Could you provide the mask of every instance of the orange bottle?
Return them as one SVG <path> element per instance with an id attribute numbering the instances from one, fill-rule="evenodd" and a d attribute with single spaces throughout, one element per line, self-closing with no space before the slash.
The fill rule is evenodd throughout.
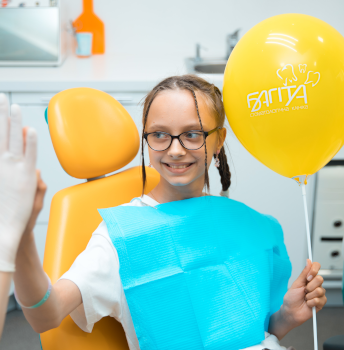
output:
<path id="1" fill-rule="evenodd" d="M 81 15 L 72 23 L 74 27 L 78 33 L 85 32 L 89 32 L 93 34 L 92 50 L 92 54 L 103 54 L 105 51 L 105 41 L 104 24 L 102 20 L 93 12 L 93 0 L 83 0 L 83 11 Z"/>

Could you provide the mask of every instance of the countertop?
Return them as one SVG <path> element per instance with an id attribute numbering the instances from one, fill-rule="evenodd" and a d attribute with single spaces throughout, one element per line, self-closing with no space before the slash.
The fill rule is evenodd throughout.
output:
<path id="1" fill-rule="evenodd" d="M 96 55 L 89 58 L 78 58 L 73 55 L 68 56 L 61 66 L 57 67 L 0 67 L 0 91 L 5 92 L 55 92 L 70 88 L 81 87 L 90 87 L 104 91 L 119 92 L 149 91 L 160 81 L 169 76 L 187 74 L 187 67 L 185 63 L 185 58 L 180 55 L 156 55 L 148 56 L 116 54 L 107 54 L 103 55 Z M 218 74 L 201 75 L 222 89 L 223 75 Z"/>

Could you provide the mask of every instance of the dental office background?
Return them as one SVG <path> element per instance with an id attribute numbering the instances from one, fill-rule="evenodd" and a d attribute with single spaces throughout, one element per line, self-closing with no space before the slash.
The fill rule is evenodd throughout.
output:
<path id="1" fill-rule="evenodd" d="M 168 76 L 194 72 L 187 59 L 198 57 L 198 61 L 205 60 L 223 61 L 228 53 L 228 35 L 239 29 L 239 38 L 260 21 L 278 14 L 296 12 L 314 16 L 327 22 L 344 35 L 344 0 L 292 0 L 286 1 L 274 0 L 175 0 L 171 1 L 161 0 L 94 0 L 94 11 L 105 24 L 105 54 L 82 59 L 75 56 L 75 40 L 69 32 L 67 45 L 69 53 L 60 67 L 0 67 L 0 90 L 8 94 L 12 103 L 21 104 L 25 124 L 34 126 L 38 130 L 39 140 L 38 168 L 42 168 L 42 175 L 48 186 L 45 207 L 40 215 L 35 231 L 40 256 L 42 260 L 51 198 L 59 189 L 85 181 L 70 178 L 61 168 L 54 153 L 47 126 L 44 120 L 44 111 L 50 99 L 55 93 L 71 87 L 88 86 L 108 92 L 122 103 L 134 119 L 141 132 L 141 107 L 139 103 L 148 91 L 159 81 Z M 301 193 L 296 183 L 273 172 L 253 158 L 238 141 L 227 124 L 229 131 L 227 143 L 230 155 L 229 163 L 232 174 L 231 198 L 241 201 L 259 211 L 276 217 L 283 227 L 287 248 L 293 266 L 292 283 L 306 264 L 307 253 L 305 227 Z M 343 260 L 341 248 L 344 234 L 344 152 L 343 148 L 335 157 L 333 162 L 311 178 L 307 186 L 307 197 L 312 225 L 314 260 L 321 263 L 329 305 L 341 305 L 341 284 Z M 75 20 L 82 11 L 82 0 L 63 0 L 68 21 Z M 41 1 L 0 0 L 0 5 L 6 3 L 10 6 L 50 6 L 58 1 L 45 0 Z M 210 192 L 217 196 L 221 189 L 218 171 L 211 164 L 210 173 Z M 223 74 L 201 75 L 222 89 Z M 126 168 L 140 164 L 139 154 Z"/>

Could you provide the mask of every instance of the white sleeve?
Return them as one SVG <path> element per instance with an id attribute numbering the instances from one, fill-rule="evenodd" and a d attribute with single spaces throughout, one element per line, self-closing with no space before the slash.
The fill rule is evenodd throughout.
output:
<path id="1" fill-rule="evenodd" d="M 60 279 L 66 279 L 70 280 L 77 285 L 81 293 L 83 303 L 70 314 L 75 323 L 85 332 L 91 332 L 95 323 L 105 316 L 111 316 L 123 323 L 122 314 L 122 305 L 126 302 L 122 285 L 119 273 L 119 261 L 117 252 L 110 239 L 105 222 L 103 221 L 94 232 L 86 248 L 76 259 L 71 267 Z M 128 306 L 124 304 L 124 309 Z"/>

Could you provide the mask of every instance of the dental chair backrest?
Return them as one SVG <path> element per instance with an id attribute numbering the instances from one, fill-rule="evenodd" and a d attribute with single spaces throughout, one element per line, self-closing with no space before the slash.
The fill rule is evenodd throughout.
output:
<path id="1" fill-rule="evenodd" d="M 139 148 L 139 135 L 135 123 L 122 105 L 109 95 L 103 92 L 88 88 L 76 88 L 63 91 L 54 96 L 48 105 L 48 121 L 51 138 L 57 156 L 64 170 L 70 175 L 77 178 L 93 180 L 61 190 L 52 199 L 43 265 L 53 284 L 68 270 L 76 258 L 85 248 L 93 232 L 102 220 L 97 209 L 116 206 L 128 202 L 133 198 L 141 195 L 142 188 L 141 167 L 137 166 L 108 177 L 101 177 L 124 167 L 135 157 Z M 104 318 L 95 324 L 92 333 L 83 332 L 68 315 L 58 327 L 40 335 L 43 350 L 116 350 L 129 349 L 121 324 L 111 317 Z M 160 179 L 158 174 L 153 168 L 146 168 L 147 176 L 147 192 L 154 188 Z"/>

